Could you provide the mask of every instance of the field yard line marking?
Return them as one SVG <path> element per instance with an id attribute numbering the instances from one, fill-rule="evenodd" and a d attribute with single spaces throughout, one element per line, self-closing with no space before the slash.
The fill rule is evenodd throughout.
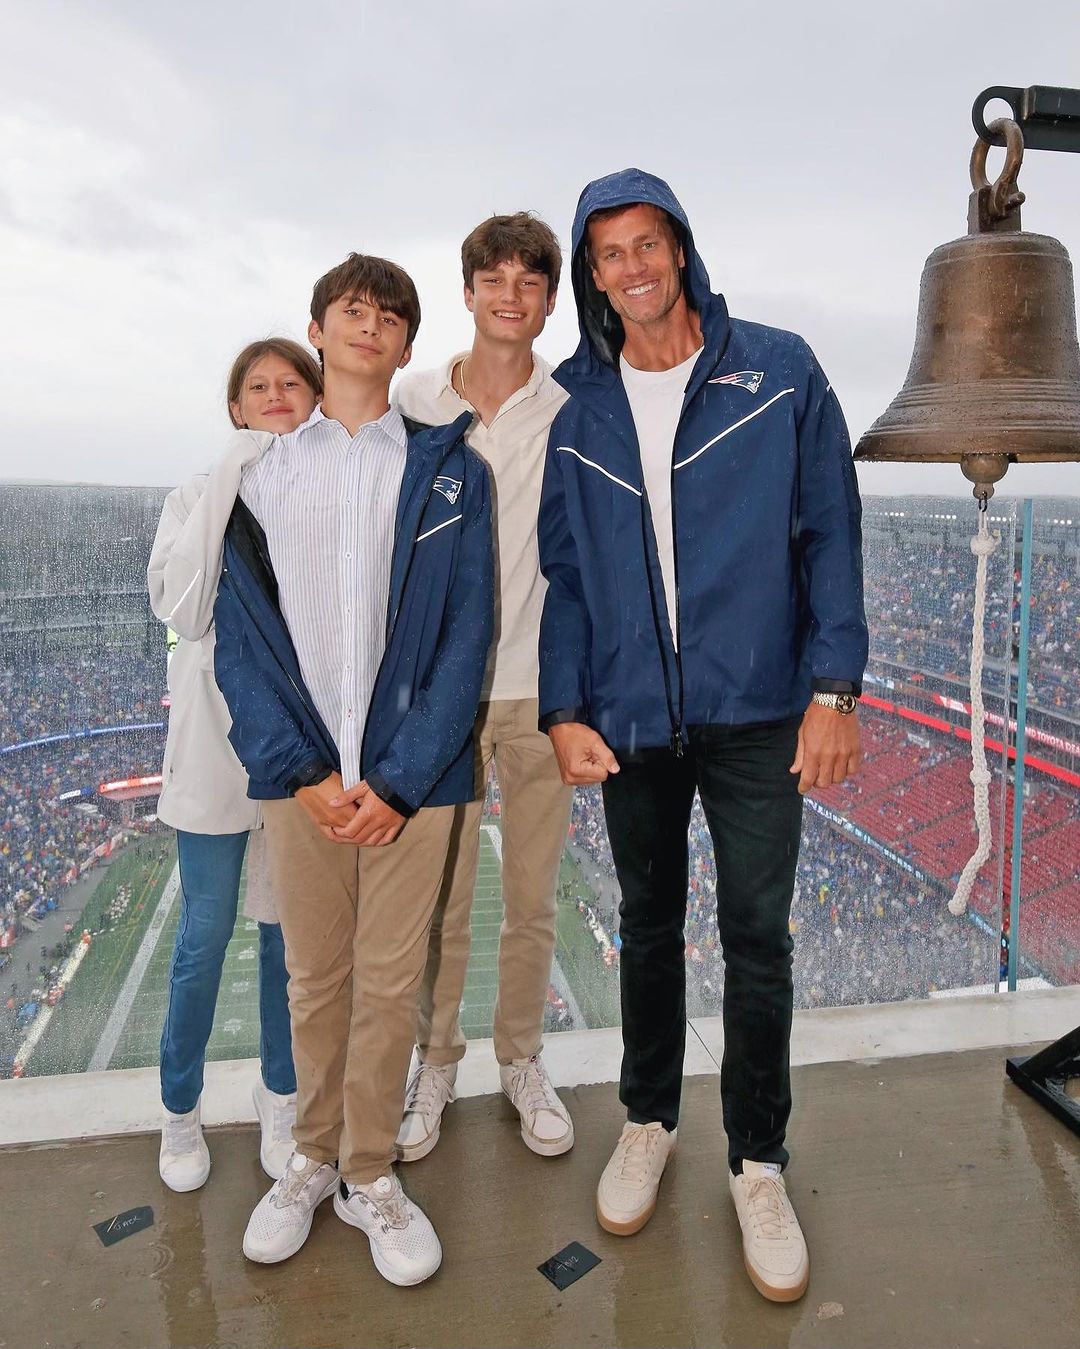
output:
<path id="1" fill-rule="evenodd" d="M 170 913 L 179 889 L 179 867 L 176 863 L 166 885 L 161 898 L 126 977 L 119 995 L 111 1011 L 89 1065 L 88 1071 L 101 1071 L 108 1068 L 162 931 Z"/>
<path id="2" fill-rule="evenodd" d="M 559 995 L 566 1003 L 573 1019 L 575 1026 L 585 1028 L 588 1024 L 572 989 L 562 970 L 556 950 L 552 963 L 551 982 Z M 502 867 L 502 844 L 501 829 L 491 824 L 482 826 Z"/>
<path id="3" fill-rule="evenodd" d="M 502 865 L 502 846 L 501 829 L 493 825 L 484 825 L 484 831 L 487 835 L 500 864 L 500 870 Z"/>

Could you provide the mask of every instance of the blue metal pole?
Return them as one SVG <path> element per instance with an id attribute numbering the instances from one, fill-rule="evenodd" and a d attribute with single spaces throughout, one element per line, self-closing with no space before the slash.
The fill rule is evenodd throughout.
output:
<path id="1" fill-rule="evenodd" d="M 1033 500 L 1028 498 L 1024 501 L 1022 545 L 1020 604 L 1020 635 L 1017 674 L 1017 710 L 1016 714 L 1013 829 L 1011 868 L 1008 979 L 1008 991 L 1016 991 L 1020 936 L 1019 917 L 1021 886 L 1022 834 L 1026 737 L 1027 685 L 1030 627 L 1030 603 L 1033 515 Z"/>

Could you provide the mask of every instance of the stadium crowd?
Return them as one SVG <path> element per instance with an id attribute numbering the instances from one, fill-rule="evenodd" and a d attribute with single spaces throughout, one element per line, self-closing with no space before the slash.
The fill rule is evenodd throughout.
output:
<path id="1" fill-rule="evenodd" d="M 165 664 L 164 650 L 154 659 L 131 649 L 95 645 L 65 654 L 19 661 L 0 671 L 0 800 L 0 930 L 17 931 L 19 915 L 47 905 L 75 869 L 116 826 L 116 820 L 78 808 L 81 803 L 56 801 L 63 791 L 97 787 L 105 779 L 159 772 L 164 730 L 78 738 L 25 749 L 13 748 L 23 742 L 120 725 L 161 722 Z"/>
<path id="2" fill-rule="evenodd" d="M 921 996 L 935 990 L 990 982 L 996 969 L 997 941 L 971 921 L 951 919 L 945 908 L 946 891 L 921 884 L 871 848 L 845 835 L 808 807 L 806 811 L 790 927 L 795 938 L 794 972 L 796 1007 L 860 1004 Z M 709 834 L 699 801 L 695 800 L 690 829 L 690 877 L 685 931 L 688 966 L 688 999 L 702 1011 L 718 1010 L 723 983 L 723 967 L 716 920 L 716 875 Z M 587 856 L 595 879 L 614 876 L 599 791 L 592 788 L 576 792 L 572 822 L 572 843 Z M 616 887 L 601 884 L 596 908 L 610 940 L 617 947 Z"/>
<path id="3" fill-rule="evenodd" d="M 919 546 L 906 540 L 892 544 L 867 565 L 869 643 L 873 656 L 962 681 L 968 677 L 975 562 L 965 541 L 959 540 L 949 548 Z M 1033 559 L 1029 696 L 1034 707 L 1080 717 L 1080 700 L 1075 671 L 1075 657 L 1080 648 L 1080 581 L 1076 561 L 1039 552 Z M 1019 571 L 1015 572 L 1013 597 L 999 583 L 990 585 L 987 601 L 985 642 L 988 659 L 999 662 L 1007 656 L 1009 643 L 1019 642 Z"/>
<path id="4" fill-rule="evenodd" d="M 164 716 L 161 704 L 165 675 L 164 638 L 160 654 L 151 658 L 127 648 L 95 646 L 62 657 L 44 657 L 16 664 L 0 672 L 0 724 L 3 728 L 2 747 L 55 734 L 128 723 L 160 722 Z"/>

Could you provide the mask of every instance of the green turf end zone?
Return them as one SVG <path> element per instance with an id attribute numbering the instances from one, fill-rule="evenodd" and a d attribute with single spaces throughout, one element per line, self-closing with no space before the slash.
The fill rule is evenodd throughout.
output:
<path id="1" fill-rule="evenodd" d="M 110 864 L 85 910 L 81 926 L 95 928 L 121 885 L 130 886 L 133 898 L 122 920 L 93 939 L 90 951 L 28 1065 L 28 1076 L 87 1070 L 175 866 L 175 844 L 171 837 L 160 836 L 131 844 Z M 590 1027 L 617 1025 L 619 1016 L 618 973 L 602 963 L 598 948 L 576 908 L 578 896 L 592 900 L 593 893 L 576 861 L 566 854 L 561 867 L 556 957 Z M 502 912 L 501 864 L 486 821 L 481 833 L 477 881 L 472 916 L 472 951 L 461 1012 L 462 1028 L 469 1039 L 490 1037 L 498 981 L 497 958 Z M 258 975 L 258 925 L 242 913 L 244 876 L 237 922 L 226 953 L 214 1023 L 207 1053 L 208 1060 L 258 1057 L 259 1048 Z M 114 1069 L 156 1066 L 168 992 L 168 972 L 180 909 L 178 895 L 155 943 L 107 1064 Z"/>

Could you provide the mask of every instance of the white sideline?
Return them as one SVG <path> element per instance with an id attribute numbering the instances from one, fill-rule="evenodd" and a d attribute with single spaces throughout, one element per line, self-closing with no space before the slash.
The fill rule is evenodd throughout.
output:
<path id="1" fill-rule="evenodd" d="M 111 1011 L 89 1064 L 89 1073 L 95 1073 L 108 1068 L 162 930 L 171 910 L 179 889 L 179 869 L 176 863 L 169 878 L 115 1003 Z"/>
<path id="2" fill-rule="evenodd" d="M 792 1065 L 847 1061 L 870 1061 L 915 1055 L 1023 1046 L 1056 1039 L 1080 1024 L 1080 987 L 795 1012 L 792 1045 Z M 160 1128 L 160 1096 L 156 1067 L 43 1078 L 24 1078 L 0 1082 L 0 1146 L 58 1143 L 138 1132 L 153 1133 Z M 554 1033 L 545 1039 L 545 1062 L 554 1084 L 564 1088 L 618 1081 L 621 1053 L 621 1032 L 617 1028 Z M 207 1063 L 203 1119 L 210 1126 L 255 1122 L 250 1090 L 259 1068 L 255 1059 Z M 722 1051 L 721 1018 L 702 1018 L 691 1021 L 683 1070 L 689 1075 L 717 1075 Z M 460 1097 L 498 1093 L 498 1071 L 491 1040 L 471 1041 L 458 1073 L 456 1092 Z"/>

